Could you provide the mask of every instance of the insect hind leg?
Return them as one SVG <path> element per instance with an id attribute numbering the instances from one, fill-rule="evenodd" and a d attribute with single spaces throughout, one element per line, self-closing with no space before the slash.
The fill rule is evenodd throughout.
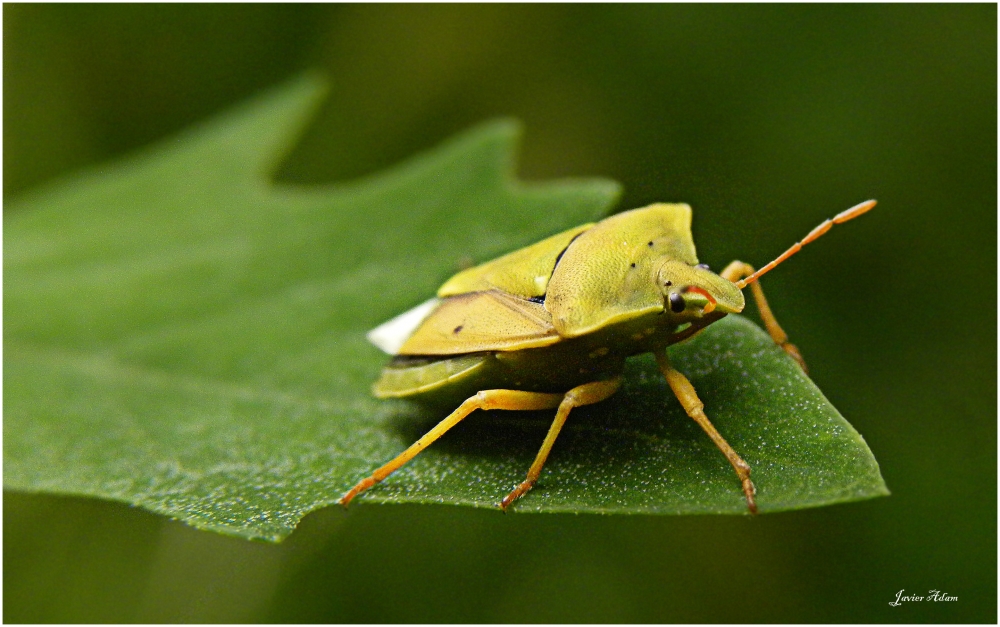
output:
<path id="1" fill-rule="evenodd" d="M 526 410 L 550 409 L 560 405 L 564 398 L 564 394 L 552 394 L 500 389 L 481 391 L 469 398 L 416 442 L 395 458 L 375 471 L 369 476 L 359 482 L 338 500 L 345 508 L 351 500 L 383 480 L 393 472 L 401 467 L 477 409 Z"/>

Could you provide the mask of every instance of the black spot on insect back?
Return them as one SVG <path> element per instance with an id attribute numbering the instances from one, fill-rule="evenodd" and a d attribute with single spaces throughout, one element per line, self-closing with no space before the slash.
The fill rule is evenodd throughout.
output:
<path id="1" fill-rule="evenodd" d="M 636 263 L 632 263 L 631 262 L 630 267 L 634 269 L 636 267 Z"/>
<path id="2" fill-rule="evenodd" d="M 669 298 L 670 306 L 671 311 L 678 313 L 682 312 L 686 309 L 686 304 L 684 298 L 680 294 L 675 292 L 670 294 Z"/>
<path id="3" fill-rule="evenodd" d="M 463 328 L 463 325 L 458 325 L 460 326 L 455 327 L 453 331 L 454 334 L 458 334 Z"/>

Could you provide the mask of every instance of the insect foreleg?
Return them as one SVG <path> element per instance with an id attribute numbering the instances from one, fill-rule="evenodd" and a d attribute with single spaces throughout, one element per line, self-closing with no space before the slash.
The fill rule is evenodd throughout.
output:
<path id="1" fill-rule="evenodd" d="M 757 509 L 754 497 L 756 490 L 750 478 L 750 467 L 735 451 L 714 427 L 703 410 L 704 404 L 700 401 L 692 384 L 681 372 L 673 368 L 668 358 L 665 350 L 656 352 L 657 362 L 667 381 L 672 390 L 686 412 L 707 434 L 726 457 L 733 467 L 741 481 L 749 509 L 752 513 L 757 514 Z"/>
<path id="2" fill-rule="evenodd" d="M 787 335 L 778 323 L 768 304 L 759 281 L 750 284 L 759 314 L 767 330 L 773 341 L 797 361 L 804 371 L 808 370 L 799 350 L 794 344 L 790 343 Z M 743 262 L 737 260 L 730 263 L 719 275 L 734 283 L 743 278 L 753 275 L 755 271 L 753 267 Z"/>
<path id="3" fill-rule="evenodd" d="M 360 481 L 338 501 L 345 508 L 354 497 L 370 488 L 387 477 L 393 472 L 405 464 L 448 431 L 476 409 L 529 410 L 549 409 L 558 406 L 565 395 L 498 389 L 481 391 L 463 402 L 458 408 L 402 453 L 388 463 L 374 471 L 372 475 Z"/>
<path id="4" fill-rule="evenodd" d="M 560 402 L 555 418 L 538 453 L 527 474 L 526 480 L 520 484 L 498 505 L 504 510 L 515 500 L 531 489 L 537 480 L 555 441 L 570 412 L 573 408 L 597 403 L 611 397 L 619 388 L 623 378 L 619 376 L 612 379 L 587 383 L 574 388 L 567 392 Z"/>

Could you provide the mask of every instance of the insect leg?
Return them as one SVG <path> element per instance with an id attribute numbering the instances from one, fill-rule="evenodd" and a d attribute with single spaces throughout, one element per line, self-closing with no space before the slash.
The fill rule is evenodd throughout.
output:
<path id="1" fill-rule="evenodd" d="M 795 345 L 789 342 L 787 335 L 778 323 L 766 300 L 759 281 L 750 284 L 760 316 L 769 334 L 774 341 L 778 345 L 797 361 L 804 371 L 808 370 L 799 350 Z M 734 283 L 743 278 L 753 275 L 755 270 L 752 266 L 737 260 L 730 263 L 719 275 Z"/>
<path id="2" fill-rule="evenodd" d="M 498 389 L 481 391 L 463 402 L 458 408 L 402 453 L 386 464 L 374 471 L 372 475 L 360 481 L 338 501 L 345 508 L 354 497 L 370 488 L 387 477 L 393 472 L 405 464 L 471 413 L 477 409 L 530 410 L 549 409 L 559 405 L 565 395 Z"/>
<path id="3" fill-rule="evenodd" d="M 757 509 L 754 497 L 756 490 L 750 478 L 750 467 L 735 451 L 714 427 L 703 410 L 704 405 L 699 399 L 693 386 L 685 376 L 671 365 L 665 350 L 656 353 L 657 362 L 669 385 L 680 402 L 686 412 L 707 434 L 726 457 L 733 467 L 741 481 L 742 486 L 750 512 L 755 514 Z"/>
<path id="4" fill-rule="evenodd" d="M 567 392 L 559 404 L 556 416 L 534 461 L 528 471 L 526 480 L 521 483 L 507 496 L 499 504 L 500 508 L 504 510 L 514 501 L 528 491 L 536 482 L 555 441 L 571 410 L 576 407 L 597 403 L 611 397 L 619 388 L 623 378 L 619 376 L 612 379 L 587 383 L 574 388 Z"/>

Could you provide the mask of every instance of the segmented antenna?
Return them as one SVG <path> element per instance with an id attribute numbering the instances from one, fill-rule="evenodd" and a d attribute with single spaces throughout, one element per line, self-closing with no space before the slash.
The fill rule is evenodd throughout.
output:
<path id="1" fill-rule="evenodd" d="M 831 219 L 826 220 L 815 228 L 802 240 L 796 243 L 778 257 L 746 278 L 736 281 L 736 286 L 741 289 L 756 281 L 762 276 L 799 251 L 805 246 L 825 234 L 833 225 L 843 223 L 859 216 L 872 209 L 876 204 L 877 200 L 868 200 L 840 213 Z"/>

